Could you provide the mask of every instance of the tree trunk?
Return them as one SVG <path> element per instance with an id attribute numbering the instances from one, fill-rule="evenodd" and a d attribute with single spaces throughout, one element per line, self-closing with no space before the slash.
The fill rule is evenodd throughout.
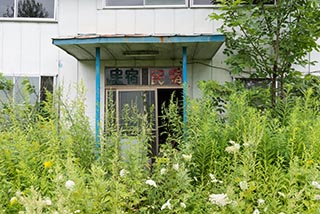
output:
<path id="1" fill-rule="evenodd" d="M 280 95 L 281 99 L 284 99 L 285 98 L 284 85 L 284 72 L 282 72 L 280 78 Z"/>
<path id="2" fill-rule="evenodd" d="M 276 86 L 277 78 L 277 74 L 274 72 L 272 75 L 271 90 L 271 99 L 272 107 L 275 107 L 276 105 L 277 90 Z"/>

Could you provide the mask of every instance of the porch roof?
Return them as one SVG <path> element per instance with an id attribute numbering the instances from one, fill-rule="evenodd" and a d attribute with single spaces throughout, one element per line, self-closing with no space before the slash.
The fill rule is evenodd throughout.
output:
<path id="1" fill-rule="evenodd" d="M 182 47 L 186 47 L 188 51 L 187 54 L 187 58 L 192 60 L 211 59 L 216 53 L 224 41 L 224 36 L 220 34 L 194 34 L 190 35 L 172 34 L 102 34 L 79 34 L 75 36 L 54 38 L 53 38 L 52 43 L 76 58 L 79 60 L 95 60 L 96 56 L 96 47 L 100 47 L 101 51 L 101 60 L 122 60 L 139 59 L 143 60 L 154 59 L 164 59 L 168 60 L 182 59 Z"/>

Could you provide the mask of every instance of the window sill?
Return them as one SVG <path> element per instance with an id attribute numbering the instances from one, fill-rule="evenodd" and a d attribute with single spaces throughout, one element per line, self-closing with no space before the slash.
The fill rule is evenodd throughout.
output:
<path id="1" fill-rule="evenodd" d="M 0 17 L 0 22 L 19 22 L 36 23 L 57 23 L 59 22 L 55 19 L 51 18 L 8 18 Z"/>
<path id="2" fill-rule="evenodd" d="M 194 8 L 209 8 L 210 9 L 221 8 L 221 5 L 214 4 L 216 5 L 192 5 L 189 7 L 193 9 Z"/>
<path id="3" fill-rule="evenodd" d="M 148 6 L 105 6 L 102 8 L 107 10 L 118 9 L 161 9 L 165 8 L 166 9 L 171 8 L 175 9 L 176 8 L 188 8 L 188 6 L 186 5 L 158 5 L 160 6 L 156 5 L 150 5 Z"/>

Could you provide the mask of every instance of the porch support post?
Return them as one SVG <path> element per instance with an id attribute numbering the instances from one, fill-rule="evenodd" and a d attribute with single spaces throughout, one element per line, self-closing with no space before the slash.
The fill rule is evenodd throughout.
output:
<path id="1" fill-rule="evenodd" d="M 100 96 L 100 48 L 98 47 L 96 47 L 96 84 L 96 106 L 95 125 L 95 136 L 96 148 L 98 149 L 100 146 L 100 99 L 101 101 Z"/>
<path id="2" fill-rule="evenodd" d="M 183 90 L 183 121 L 186 126 L 187 120 L 187 89 L 188 91 L 187 82 L 187 47 L 183 47 L 182 53 L 183 57 L 182 62 L 182 68 L 183 72 L 182 76 Z"/>

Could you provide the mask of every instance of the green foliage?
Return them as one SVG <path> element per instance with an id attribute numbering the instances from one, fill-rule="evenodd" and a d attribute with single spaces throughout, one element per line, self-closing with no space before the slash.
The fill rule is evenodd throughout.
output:
<path id="1" fill-rule="evenodd" d="M 308 52 L 320 49 L 317 40 L 320 36 L 319 23 L 320 14 L 319 7 L 319 1 L 309 0 L 289 0 L 275 1 L 275 4 L 265 4 L 269 1 L 236 0 L 222 0 L 220 2 L 222 6 L 219 13 L 214 13 L 209 16 L 214 20 L 222 20 L 222 26 L 219 30 L 225 35 L 226 39 L 224 52 L 229 58 L 225 61 L 231 68 L 233 73 L 241 73 L 249 68 L 253 69 L 252 75 L 263 78 L 270 78 L 271 82 L 271 99 L 274 106 L 276 105 L 276 95 L 285 96 L 284 89 L 284 84 L 291 81 L 291 77 L 295 74 L 292 65 L 296 64 L 304 66 L 308 63 L 305 56 Z M 276 82 L 279 81 L 279 91 L 277 92 L 278 88 Z"/>
<path id="2" fill-rule="evenodd" d="M 319 158 L 320 146 L 318 142 L 320 134 L 317 88 L 317 79 L 309 77 L 296 81 L 300 84 L 285 87 L 289 94 L 284 116 L 266 105 L 262 108 L 253 101 L 252 91 L 232 84 L 221 86 L 213 82 L 201 82 L 205 95 L 197 100 L 188 100 L 188 123 L 186 127 L 181 121 L 181 112 L 173 98 L 168 107 L 163 110 L 168 129 L 172 129 L 165 144 L 161 146 L 159 156 L 150 158 L 150 146 L 153 116 L 148 113 L 153 111 L 138 112 L 136 108 L 127 106 L 123 110 L 123 122 L 121 126 L 116 123 L 114 107 L 111 96 L 107 103 L 105 132 L 101 134 L 100 148 L 96 148 L 94 137 L 85 113 L 83 86 L 78 88 L 78 97 L 70 101 L 58 90 L 42 107 L 48 113 L 44 116 L 35 110 L 35 119 L 29 121 L 28 126 L 19 124 L 19 110 L 28 115 L 32 109 L 32 105 L 26 103 L 13 111 L 1 111 L 1 119 L 9 121 L 5 124 L 1 123 L 0 155 L 0 209 L 2 213 L 153 213 L 249 213 L 287 213 L 319 213 L 320 187 Z M 222 112 L 220 109 L 217 91 L 223 98 Z M 178 145 L 172 144 L 174 140 Z"/>

